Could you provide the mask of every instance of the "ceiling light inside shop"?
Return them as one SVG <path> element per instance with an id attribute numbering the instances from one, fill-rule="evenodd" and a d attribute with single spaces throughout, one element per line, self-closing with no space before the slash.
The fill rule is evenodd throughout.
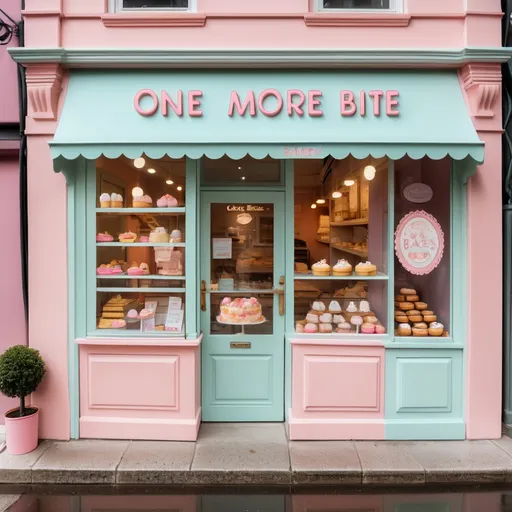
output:
<path id="1" fill-rule="evenodd" d="M 314 203 L 311 204 L 311 209 L 316 209 L 317 207 L 318 206 Z"/>
<path id="2" fill-rule="evenodd" d="M 238 215 L 236 220 L 238 224 L 245 225 L 249 224 L 252 220 L 252 216 L 248 213 L 243 213 Z"/>
<path id="3" fill-rule="evenodd" d="M 135 197 L 139 197 L 144 195 L 143 189 L 139 187 L 134 187 L 132 190 L 132 196 Z"/>
<path id="4" fill-rule="evenodd" d="M 152 168 L 148 169 L 147 172 L 151 174 L 155 174 L 156 172 L 156 170 Z"/>
<path id="5" fill-rule="evenodd" d="M 353 186 L 355 183 L 355 181 L 350 179 L 344 181 L 344 185 L 348 187 Z"/>
<path id="6" fill-rule="evenodd" d="M 242 170 L 242 167 L 240 166 L 239 165 L 238 170 Z"/>
<path id="7" fill-rule="evenodd" d="M 318 199 L 316 201 L 317 204 L 325 204 L 326 202 L 326 200 L 322 198 Z"/>
<path id="8" fill-rule="evenodd" d="M 363 173 L 364 173 L 364 177 L 369 181 L 373 180 L 374 179 L 376 174 L 376 170 L 374 166 L 373 165 L 369 165 L 365 167 Z"/>
<path id="9" fill-rule="evenodd" d="M 182 186 L 178 186 L 177 189 L 178 191 L 182 191 L 183 190 Z"/>
<path id="10" fill-rule="evenodd" d="M 242 175 L 241 180 L 245 180 L 246 179 L 244 175 L 243 177 Z"/>
<path id="11" fill-rule="evenodd" d="M 332 194 L 332 198 L 334 199 L 338 199 L 342 197 L 342 193 L 339 191 L 334 191 Z"/>
<path id="12" fill-rule="evenodd" d="M 133 163 L 136 168 L 141 169 L 144 167 L 145 163 L 145 159 L 141 157 L 134 159 Z"/>
<path id="13" fill-rule="evenodd" d="M 166 184 L 171 185 L 174 183 L 173 181 L 169 179 L 170 180 L 166 180 Z"/>

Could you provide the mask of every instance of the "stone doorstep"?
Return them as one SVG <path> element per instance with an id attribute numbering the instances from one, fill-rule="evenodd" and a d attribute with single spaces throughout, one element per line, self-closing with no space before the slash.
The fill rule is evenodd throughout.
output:
<path id="1" fill-rule="evenodd" d="M 20 456 L 11 456 L 5 451 L 0 454 L 0 484 L 54 484 L 161 485 L 184 484 L 193 485 L 232 484 L 273 485 L 400 486 L 423 486 L 431 484 L 465 485 L 476 484 L 499 484 L 512 482 L 512 439 L 507 437 L 494 441 L 431 441 L 381 442 L 321 441 L 288 442 L 281 424 L 258 425 L 210 424 L 203 426 L 198 442 L 80 440 L 67 442 L 43 441 L 33 453 Z"/>

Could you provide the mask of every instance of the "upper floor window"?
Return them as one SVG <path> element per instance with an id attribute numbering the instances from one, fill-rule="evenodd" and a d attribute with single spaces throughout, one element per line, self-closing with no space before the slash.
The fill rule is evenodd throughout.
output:
<path id="1" fill-rule="evenodd" d="M 384 10 L 389 11 L 396 11 L 400 9 L 401 0 L 318 0 L 319 10 L 323 11 L 338 10 L 367 11 L 380 11 Z"/>
<path id="2" fill-rule="evenodd" d="M 180 11 L 189 10 L 191 7 L 191 0 L 115 0 L 115 8 L 116 12 L 137 10 L 160 11 L 175 10 Z"/>

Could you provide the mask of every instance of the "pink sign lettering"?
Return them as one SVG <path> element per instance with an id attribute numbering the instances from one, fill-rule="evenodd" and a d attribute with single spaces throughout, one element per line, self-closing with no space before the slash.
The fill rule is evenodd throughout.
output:
<path id="1" fill-rule="evenodd" d="M 410 213 L 403 217 L 398 226 L 395 233 L 395 251 L 398 259 L 404 268 L 412 274 L 419 275 L 423 275 L 431 273 L 439 264 L 443 256 L 444 248 L 444 234 L 440 225 L 436 219 L 431 215 L 424 211 L 416 211 Z"/>
<path id="2" fill-rule="evenodd" d="M 314 89 L 306 91 L 295 89 L 290 89 L 283 93 L 273 88 L 269 88 L 257 93 L 252 89 L 241 94 L 235 90 L 231 91 L 228 101 L 227 113 L 229 117 L 244 116 L 256 117 L 259 113 L 266 117 L 275 117 L 281 114 L 290 117 L 321 117 L 325 114 L 322 107 L 323 95 L 321 90 Z M 177 90 L 174 95 L 162 90 L 159 94 L 150 89 L 141 89 L 134 96 L 134 107 L 137 113 L 145 117 L 154 116 L 160 109 L 160 114 L 165 117 L 172 115 L 183 117 L 185 111 L 189 117 L 202 117 L 201 101 L 204 95 L 202 90 L 192 90 L 185 92 L 181 90 Z M 356 93 L 350 90 L 341 90 L 339 98 L 339 112 L 341 117 L 351 117 L 358 115 L 364 117 L 369 113 L 376 117 L 383 115 L 390 117 L 400 116 L 399 105 L 399 92 L 395 90 L 372 90 L 368 92 L 362 90 Z"/>

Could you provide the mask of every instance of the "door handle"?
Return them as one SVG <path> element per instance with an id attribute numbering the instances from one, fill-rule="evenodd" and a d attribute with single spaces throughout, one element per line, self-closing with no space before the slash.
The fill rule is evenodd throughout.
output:
<path id="1" fill-rule="evenodd" d="M 206 311 L 206 282 L 202 279 L 200 286 L 200 305 L 201 311 Z"/>
<path id="2" fill-rule="evenodd" d="M 280 276 L 279 283 L 279 288 L 274 289 L 274 293 L 278 295 L 279 311 L 279 315 L 282 316 L 285 314 L 285 291 L 284 287 L 285 283 L 285 279 L 284 276 Z"/>

